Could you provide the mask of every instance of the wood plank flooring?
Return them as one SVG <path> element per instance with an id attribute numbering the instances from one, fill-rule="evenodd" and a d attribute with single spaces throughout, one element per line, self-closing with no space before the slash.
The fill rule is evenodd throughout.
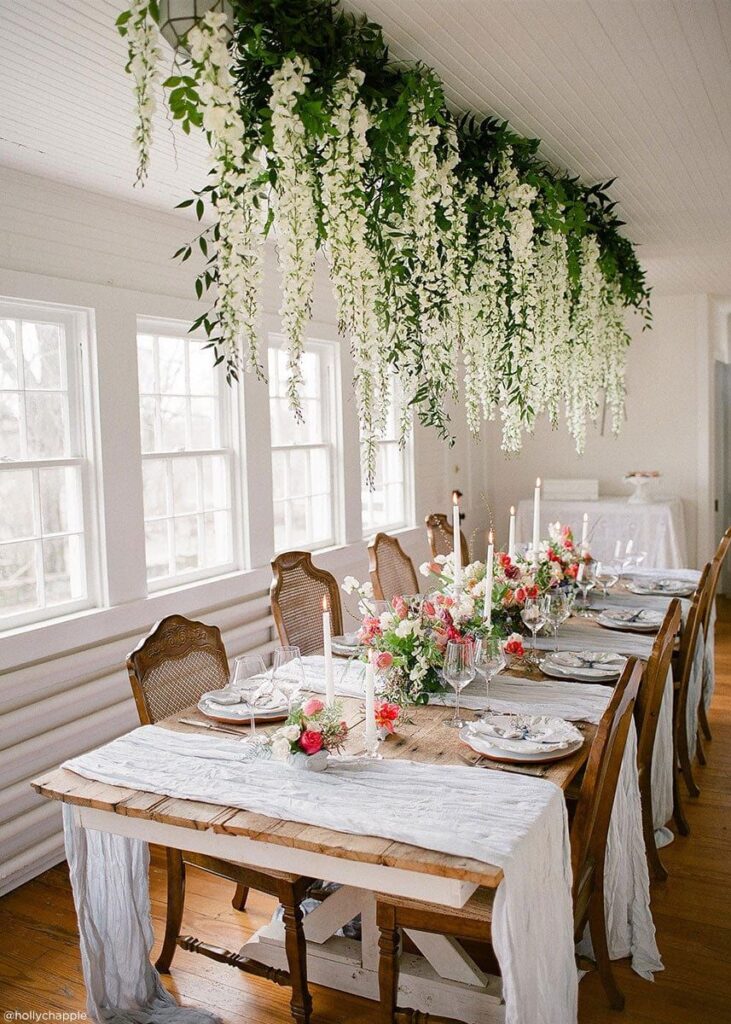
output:
<path id="1" fill-rule="evenodd" d="M 628 1002 L 623 1016 L 607 1009 L 596 974 L 583 979 L 580 988 L 580 1024 L 710 1024 L 731 1020 L 731 601 L 720 601 L 717 634 L 717 687 L 710 718 L 714 739 L 706 745 L 708 765 L 695 771 L 702 792 L 698 801 L 685 801 L 693 834 L 686 839 L 679 838 L 661 853 L 671 876 L 666 884 L 653 886 L 652 901 L 659 944 L 666 968 L 653 985 L 641 979 L 622 961 L 615 970 Z M 0 900 L 0 1012 L 77 1013 L 84 1010 L 85 998 L 81 978 L 75 918 L 65 865 L 58 866 Z M 179 949 L 167 984 L 182 1002 L 207 1007 L 219 1013 L 225 1024 L 286 1024 L 289 1020 L 288 991 Z M 273 901 L 252 892 L 245 914 L 231 909 L 232 885 L 189 868 L 184 930 L 234 950 L 270 917 Z M 375 1004 L 313 986 L 314 1024 L 368 1024 L 376 1019 Z M 151 872 L 151 894 L 155 933 L 159 942 L 163 929 L 165 905 L 164 871 L 161 859 L 155 855 Z"/>

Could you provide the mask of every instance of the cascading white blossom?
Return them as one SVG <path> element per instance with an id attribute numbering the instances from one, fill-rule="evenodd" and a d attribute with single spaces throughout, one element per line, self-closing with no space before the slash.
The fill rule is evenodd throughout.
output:
<path id="1" fill-rule="evenodd" d="M 226 14 L 209 11 L 188 33 L 187 44 L 197 69 L 198 92 L 202 106 L 203 126 L 209 135 L 214 162 L 214 200 L 218 218 L 214 241 L 216 293 L 214 312 L 229 365 L 235 368 L 241 365 L 263 377 L 263 371 L 258 355 L 258 331 L 260 308 L 260 293 L 263 264 L 263 239 L 261 218 L 262 196 L 260 183 L 261 167 L 246 140 L 247 134 L 230 68 L 231 58 L 227 43 Z"/>
<path id="2" fill-rule="evenodd" d="M 119 21 L 120 30 L 126 35 L 128 51 L 128 61 L 126 69 L 133 79 L 133 90 L 135 102 L 135 117 L 134 140 L 138 155 L 136 184 L 143 185 L 148 175 L 152 129 L 152 118 L 156 108 L 155 89 L 158 79 L 158 63 L 161 58 L 161 51 L 158 45 L 158 29 L 150 13 L 149 0 L 132 0 L 129 10 L 129 17 L 123 22 Z"/>
<path id="3" fill-rule="evenodd" d="M 454 125 L 450 123 L 445 129 L 448 151 L 439 168 L 441 187 L 441 205 L 448 227 L 442 231 L 444 296 L 444 308 L 442 326 L 442 347 L 445 357 L 451 360 L 450 374 L 447 381 L 453 398 L 457 401 L 458 357 L 465 347 L 469 321 L 468 302 L 469 289 L 468 285 L 472 261 L 472 254 L 468 244 L 468 224 L 467 201 L 477 191 L 474 182 L 468 181 L 464 188 L 459 187 L 454 171 L 459 159 L 459 147 Z"/>
<path id="4" fill-rule="evenodd" d="M 372 119 L 358 94 L 365 75 L 354 68 L 336 83 L 333 91 L 331 133 L 324 146 L 322 173 L 322 195 L 332 280 L 337 303 L 340 328 L 349 338 L 354 367 L 354 386 L 359 416 L 363 465 L 367 482 L 371 485 L 375 479 L 378 440 L 385 426 L 388 390 L 386 384 L 387 362 L 384 344 L 386 333 L 382 330 L 377 313 L 381 292 L 379 265 L 369 242 L 364 174 L 370 151 L 366 135 Z"/>
<path id="5" fill-rule="evenodd" d="M 318 232 L 317 222 L 316 181 L 305 127 L 296 108 L 298 98 L 305 93 L 311 70 L 309 62 L 296 57 L 285 59 L 270 81 L 272 91 L 270 102 L 274 157 L 277 164 L 277 181 L 271 200 L 274 212 L 282 279 L 283 298 L 280 310 L 283 331 L 288 343 L 288 372 L 287 393 L 290 407 L 299 421 L 303 420 L 300 393 L 304 382 L 301 365 L 305 341 L 305 329 L 311 314 Z"/>
<path id="6" fill-rule="evenodd" d="M 618 285 L 614 282 L 606 284 L 603 293 L 603 332 L 601 362 L 601 384 L 605 391 L 607 405 L 612 416 L 612 432 L 616 435 L 620 432 L 625 410 L 625 381 L 626 361 L 630 338 L 624 323 L 624 312 Z"/>
<path id="7" fill-rule="evenodd" d="M 586 440 L 587 418 L 595 421 L 597 417 L 599 394 L 603 381 L 603 375 L 600 355 L 605 322 L 604 315 L 603 295 L 605 283 L 599 262 L 599 246 L 595 237 L 587 236 L 581 240 L 581 271 L 579 291 L 573 314 L 573 355 L 570 372 L 566 381 L 566 416 L 568 428 L 575 442 L 577 453 L 584 454 Z"/>
<path id="8" fill-rule="evenodd" d="M 536 414 L 546 410 L 553 427 L 557 426 L 567 368 L 570 364 L 571 326 L 571 299 L 565 234 L 549 230 L 536 248 L 536 266 L 538 281 L 538 304 L 536 309 L 532 371 L 533 383 L 532 403 Z"/>

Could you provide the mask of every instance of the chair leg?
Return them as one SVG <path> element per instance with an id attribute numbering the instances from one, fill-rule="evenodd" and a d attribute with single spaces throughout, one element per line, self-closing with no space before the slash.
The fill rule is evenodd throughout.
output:
<path id="1" fill-rule="evenodd" d="M 699 722 L 700 728 L 706 740 L 711 742 L 712 736 L 707 716 L 707 714 L 703 698 L 702 696 L 699 706 Z"/>
<path id="2" fill-rule="evenodd" d="M 233 909 L 243 912 L 245 909 L 249 891 L 249 887 L 242 884 L 243 883 L 238 883 L 236 887 L 235 893 L 232 899 L 232 905 Z"/>
<path id="3" fill-rule="evenodd" d="M 307 981 L 307 953 L 303 925 L 303 917 L 298 896 L 293 888 L 288 888 L 280 897 L 283 909 L 283 921 L 285 932 L 285 949 L 288 963 L 292 993 L 290 1003 L 292 1017 L 299 1024 L 309 1024 L 312 1004 Z"/>
<path id="4" fill-rule="evenodd" d="M 676 768 L 673 773 L 673 817 L 677 828 L 680 834 L 684 836 L 688 836 L 691 830 L 688 822 L 685 816 L 681 795 L 678 774 L 678 769 Z"/>
<path id="5" fill-rule="evenodd" d="M 160 973 L 169 973 L 171 963 L 177 947 L 177 939 L 180 935 L 185 895 L 185 867 L 181 851 L 173 848 L 166 848 L 167 866 L 167 890 L 166 923 L 163 945 L 155 966 Z"/>
<path id="6" fill-rule="evenodd" d="M 681 744 L 679 752 L 680 767 L 686 787 L 690 796 L 696 799 L 700 794 L 700 790 L 694 778 L 687 745 Z"/>
<path id="7" fill-rule="evenodd" d="M 396 1017 L 399 968 L 399 934 L 395 921 L 395 910 L 389 906 L 380 906 L 379 911 L 379 1016 L 379 1024 L 394 1024 Z"/>
<path id="8" fill-rule="evenodd" d="M 614 978 L 607 944 L 603 885 L 599 885 L 593 894 L 590 902 L 588 919 L 592 944 L 601 981 L 612 1009 L 621 1011 L 624 1007 L 625 999 Z"/>
<path id="9" fill-rule="evenodd" d="M 700 727 L 697 732 L 696 741 L 696 754 L 698 761 L 701 766 L 707 766 L 707 760 L 703 746 L 703 742 Z"/>
<path id="10" fill-rule="evenodd" d="M 661 860 L 656 845 L 652 809 L 652 794 L 650 778 L 647 772 L 641 770 L 639 782 L 641 800 L 642 824 L 649 872 L 651 880 L 658 881 L 665 881 L 668 877 L 668 873 Z"/>

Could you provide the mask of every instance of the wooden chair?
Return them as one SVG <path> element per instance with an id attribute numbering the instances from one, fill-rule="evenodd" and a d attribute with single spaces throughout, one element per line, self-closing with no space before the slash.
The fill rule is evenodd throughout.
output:
<path id="1" fill-rule="evenodd" d="M 340 590 L 336 578 L 331 574 L 314 566 L 309 552 L 293 551 L 280 554 L 272 562 L 273 577 L 270 589 L 271 606 L 280 641 L 283 646 L 297 645 L 304 656 L 322 650 L 323 641 L 322 622 L 322 597 L 328 597 L 331 616 L 331 627 L 334 635 L 341 635 L 343 631 Z"/>
<path id="2" fill-rule="evenodd" d="M 413 595 L 419 593 L 419 585 L 412 561 L 402 548 L 397 538 L 379 532 L 368 549 L 370 575 L 375 599 L 389 601 L 396 595 Z"/>
<path id="3" fill-rule="evenodd" d="M 447 515 L 442 513 L 430 513 L 425 520 L 429 547 L 433 559 L 438 555 L 447 555 L 452 553 L 454 548 L 453 541 L 453 524 Z M 462 531 L 460 531 L 462 566 L 467 565 L 470 561 L 469 545 Z"/>
<path id="4" fill-rule="evenodd" d="M 704 642 L 709 642 L 711 636 L 710 627 L 721 574 L 725 560 L 731 547 L 731 527 L 729 527 L 720 541 L 712 562 L 712 578 L 703 626 Z M 697 747 L 699 760 L 705 765 L 705 757 L 701 740 L 701 733 L 706 740 L 711 740 L 712 736 L 707 717 L 705 699 L 706 687 L 704 678 L 703 693 L 699 707 L 699 731 Z"/>
<path id="5" fill-rule="evenodd" d="M 156 965 L 159 972 L 168 973 L 177 946 L 197 952 L 292 988 L 291 1009 L 293 1018 L 301 1024 L 308 1024 L 311 1010 L 306 971 L 306 950 L 300 905 L 312 880 L 297 875 L 235 864 L 213 856 L 167 848 L 167 903 L 165 937 Z M 229 675 L 227 658 L 219 628 L 172 614 L 161 620 L 127 657 L 127 667 L 141 725 L 153 724 L 196 703 L 204 692 L 228 685 Z M 235 909 L 244 910 L 249 887 L 278 898 L 284 910 L 285 943 L 290 973 L 275 970 L 180 932 L 184 906 L 186 865 L 192 865 L 237 883 L 236 894 L 232 902 Z"/>
<path id="6" fill-rule="evenodd" d="M 642 663 L 630 658 L 598 727 L 591 749 L 571 830 L 571 849 L 573 880 L 574 931 L 577 940 L 582 936 L 588 922 L 599 973 L 611 1006 L 616 1009 L 623 1009 L 624 999 L 614 979 L 608 952 L 604 908 L 604 864 L 608 829 L 624 750 L 642 674 Z M 456 938 L 490 942 L 494 890 L 478 889 L 463 908 L 453 910 L 440 905 L 383 895 L 377 896 L 377 919 L 380 932 L 379 949 L 380 1024 L 393 1024 L 397 1019 L 415 1024 L 428 1018 L 416 1011 L 397 1007 L 399 929 L 404 928 L 452 936 Z M 428 1021 L 445 1020 L 429 1016 Z"/>
<path id="7" fill-rule="evenodd" d="M 671 663 L 675 639 L 681 624 L 681 607 L 679 599 L 673 599 L 668 606 L 663 622 L 656 636 L 645 670 L 635 706 L 635 715 L 638 738 L 637 762 L 642 811 L 643 830 L 650 877 L 660 881 L 667 880 L 667 872 L 660 859 L 655 840 L 653 814 L 652 777 L 652 763 L 659 716 Z"/>
<path id="8" fill-rule="evenodd" d="M 674 666 L 674 683 L 673 734 L 674 752 L 673 765 L 674 819 L 679 832 L 685 836 L 691 831 L 683 810 L 679 781 L 681 773 L 690 796 L 697 797 L 700 791 L 694 779 L 691 765 L 686 722 L 688 695 L 696 644 L 702 641 L 703 622 L 709 593 L 708 586 L 712 563 L 708 563 L 704 568 L 681 634 L 679 653 Z"/>

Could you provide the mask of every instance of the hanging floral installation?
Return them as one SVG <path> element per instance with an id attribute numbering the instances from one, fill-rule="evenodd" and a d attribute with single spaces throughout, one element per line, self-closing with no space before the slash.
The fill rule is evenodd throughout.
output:
<path id="1" fill-rule="evenodd" d="M 590 188 L 540 159 L 537 140 L 523 139 L 495 118 L 457 117 L 448 109 L 441 80 L 427 67 L 392 63 L 378 26 L 344 11 L 328 0 L 232 0 L 233 26 L 220 11 L 208 11 L 188 32 L 173 75 L 164 81 L 170 111 L 186 131 L 204 130 L 212 151 L 211 182 L 182 203 L 213 224 L 175 255 L 186 261 L 197 244 L 208 262 L 195 283 L 197 295 L 212 294 L 212 308 L 193 325 L 205 329 L 218 363 L 225 363 L 229 380 L 245 370 L 263 374 L 257 350 L 264 239 L 273 231 L 282 275 L 281 321 L 289 355 L 289 406 L 301 418 L 302 352 L 312 305 L 316 256 L 321 249 L 329 263 L 341 329 L 351 347 L 366 476 L 373 484 L 378 439 L 386 423 L 390 376 L 396 373 L 408 406 L 402 429 L 407 431 L 412 412 L 451 441 L 448 408 L 463 387 L 468 426 L 476 434 L 483 420 L 501 418 L 504 451 L 516 453 L 541 412 L 557 426 L 562 412 L 579 453 L 604 399 L 616 433 L 624 416 L 624 368 L 629 337 L 624 326 L 624 311 L 634 308 L 649 322 L 649 289 L 631 243 L 622 236 L 607 182 Z M 126 39 L 136 105 L 135 141 L 139 152 L 138 182 L 147 176 L 159 54 L 156 0 L 136 0 L 117 22 Z"/>

